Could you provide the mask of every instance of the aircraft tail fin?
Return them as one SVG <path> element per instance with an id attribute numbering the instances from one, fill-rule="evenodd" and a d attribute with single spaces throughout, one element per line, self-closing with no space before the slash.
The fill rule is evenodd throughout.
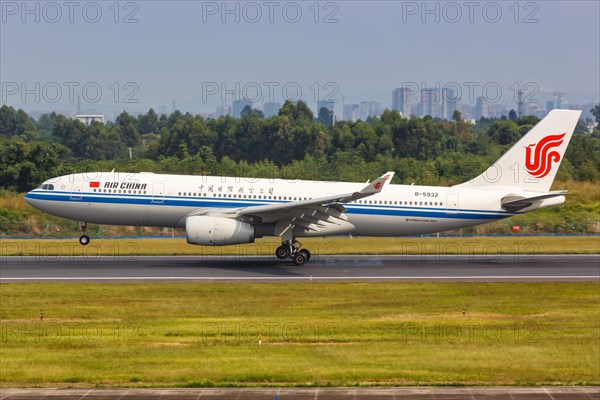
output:
<path id="1" fill-rule="evenodd" d="M 539 192 L 548 192 L 553 182 L 580 115 L 582 111 L 576 110 L 556 110 L 550 111 L 550 112 L 482 174 L 467 182 L 457 185 L 459 187 L 486 188 L 493 189 L 508 188 Z"/>

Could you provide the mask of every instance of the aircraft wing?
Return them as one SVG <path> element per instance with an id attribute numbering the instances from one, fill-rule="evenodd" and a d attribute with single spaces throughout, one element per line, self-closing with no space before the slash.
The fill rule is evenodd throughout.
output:
<path id="1" fill-rule="evenodd" d="M 352 231 L 355 227 L 346 221 L 345 208 L 340 204 L 361 199 L 379 193 L 383 188 L 393 177 L 394 172 L 388 172 L 359 191 L 348 193 L 298 201 L 246 207 L 235 209 L 221 209 L 210 211 L 211 215 L 219 214 L 233 217 L 237 219 L 253 221 L 253 217 L 264 223 L 278 223 L 280 232 L 297 226 L 309 231 L 336 232 Z"/>

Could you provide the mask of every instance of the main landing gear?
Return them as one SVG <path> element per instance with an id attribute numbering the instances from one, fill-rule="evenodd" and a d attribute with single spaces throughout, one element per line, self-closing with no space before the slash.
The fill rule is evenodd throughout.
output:
<path id="1" fill-rule="evenodd" d="M 79 239 L 79 243 L 84 246 L 89 244 L 91 239 L 90 238 L 86 233 L 87 227 L 87 223 L 85 222 L 80 221 L 79 223 L 79 227 L 82 232 L 82 234 Z"/>
<path id="2" fill-rule="evenodd" d="M 301 244 L 296 240 L 294 239 L 290 241 L 288 240 L 282 242 L 281 246 L 277 247 L 275 253 L 276 257 L 280 259 L 284 259 L 288 258 L 292 259 L 297 266 L 301 266 L 305 264 L 311 258 L 311 254 L 309 250 L 305 249 L 301 249 Z"/>

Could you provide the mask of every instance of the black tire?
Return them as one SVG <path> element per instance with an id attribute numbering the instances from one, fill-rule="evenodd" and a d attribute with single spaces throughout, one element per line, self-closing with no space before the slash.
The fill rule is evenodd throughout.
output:
<path id="1" fill-rule="evenodd" d="M 311 258 L 311 252 L 307 249 L 302 249 L 300 250 L 299 251 L 299 252 L 303 252 L 305 254 L 306 260 L 307 261 L 309 261 Z"/>
<path id="2" fill-rule="evenodd" d="M 304 252 L 300 251 L 296 253 L 293 258 L 294 263 L 298 266 L 303 266 L 306 262 L 307 260 L 306 255 Z"/>
<path id="3" fill-rule="evenodd" d="M 276 257 L 280 259 L 287 259 L 289 256 L 289 251 L 287 247 L 282 245 L 278 247 L 277 248 L 275 252 Z"/>
<path id="4" fill-rule="evenodd" d="M 82 235 L 79 239 L 79 242 L 80 244 L 85 246 L 89 244 L 90 242 L 90 237 L 86 235 Z"/>

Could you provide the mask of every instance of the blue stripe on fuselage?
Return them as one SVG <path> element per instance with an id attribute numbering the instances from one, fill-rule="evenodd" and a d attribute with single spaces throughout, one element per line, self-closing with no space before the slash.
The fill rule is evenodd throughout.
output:
<path id="1" fill-rule="evenodd" d="M 26 194 L 26 198 L 39 200 L 65 202 L 80 202 L 129 205 L 141 205 L 210 208 L 241 208 L 250 206 L 280 203 L 286 203 L 286 201 L 253 199 L 209 198 L 194 198 L 174 196 L 167 196 L 154 198 L 150 195 L 78 193 L 74 195 L 70 192 L 44 191 L 36 190 Z M 511 216 L 516 214 L 500 211 L 474 210 L 461 209 L 447 213 L 446 209 L 422 207 L 417 208 L 408 206 L 379 205 L 357 204 L 344 204 L 347 214 L 372 215 L 412 217 L 467 219 L 496 219 Z"/>

